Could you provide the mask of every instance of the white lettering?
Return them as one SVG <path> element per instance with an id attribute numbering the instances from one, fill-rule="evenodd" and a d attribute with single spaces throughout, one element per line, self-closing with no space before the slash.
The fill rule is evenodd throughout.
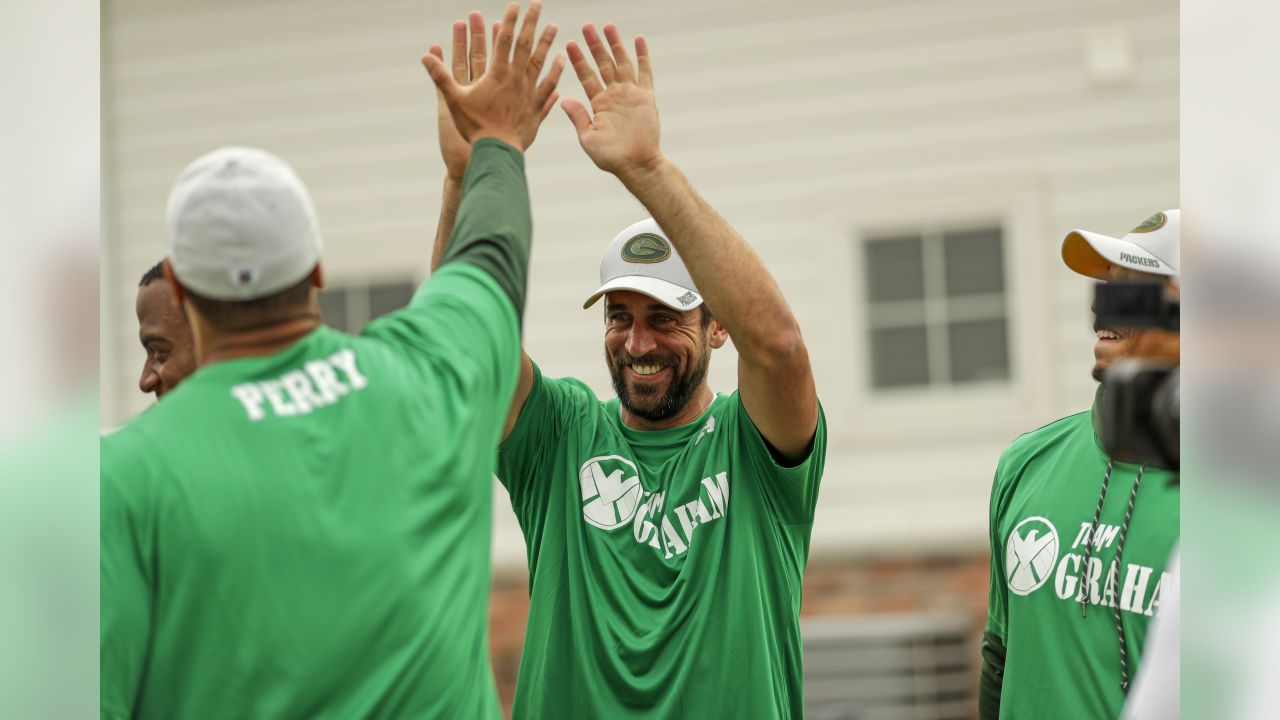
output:
<path id="1" fill-rule="evenodd" d="M 250 420 L 256 422 L 265 418 L 267 403 L 276 416 L 283 417 L 306 415 L 319 408 L 334 404 L 344 396 L 368 386 L 367 378 L 358 371 L 354 350 L 345 349 L 324 360 L 307 361 L 302 369 L 291 370 L 278 378 L 251 383 L 243 383 L 232 388 L 231 393 L 243 406 Z M 347 375 L 351 386 L 340 381 L 334 367 L 339 366 Z"/>
<path id="2" fill-rule="evenodd" d="M 1100 549 L 1104 547 L 1110 547 L 1115 540 L 1119 530 L 1119 526 L 1107 525 L 1099 526 L 1099 531 L 1093 538 L 1093 544 L 1096 549 Z"/>
<path id="3" fill-rule="evenodd" d="M 361 374 L 356 365 L 355 352 L 348 348 L 333 354 L 329 359 L 331 363 L 345 373 L 348 381 L 354 390 L 360 390 L 367 386 L 367 378 Z"/>
<path id="4" fill-rule="evenodd" d="M 1091 532 L 1091 523 L 1085 522 L 1081 522 L 1081 529 L 1072 545 L 1073 549 L 1077 548 L 1082 543 L 1087 543 Z"/>
<path id="5" fill-rule="evenodd" d="M 274 412 L 279 417 L 292 416 L 298 414 L 298 408 L 294 405 L 286 400 L 283 393 L 283 383 L 278 379 L 260 382 L 259 385 L 261 389 L 267 397 Z"/>
<path id="6" fill-rule="evenodd" d="M 664 492 L 655 492 L 652 496 L 650 503 L 651 508 L 650 517 L 655 516 L 662 511 L 664 505 L 666 493 Z"/>
<path id="7" fill-rule="evenodd" d="M 306 414 L 317 408 L 322 407 L 327 404 L 316 394 L 307 375 L 298 369 L 285 374 L 280 379 L 282 384 L 293 400 L 298 409 L 299 414 Z"/>
<path id="8" fill-rule="evenodd" d="M 1120 608 L 1125 611 L 1134 612 L 1143 612 L 1143 603 L 1152 569 L 1147 567 L 1131 564 L 1128 567 L 1120 599 Z"/>
<path id="9" fill-rule="evenodd" d="M 651 535 L 656 533 L 656 526 L 647 519 L 650 507 L 649 495 L 643 500 L 636 512 L 633 524 L 633 535 L 636 542 L 642 544 L 646 544 L 649 540 Z"/>
<path id="10" fill-rule="evenodd" d="M 312 380 L 324 405 L 331 405 L 351 390 L 337 378 L 332 368 L 327 362 L 320 360 L 306 362 L 305 369 Z"/>
<path id="11" fill-rule="evenodd" d="M 688 504 L 677 506 L 674 511 L 684 533 L 684 537 L 691 542 L 694 529 L 696 528 L 697 523 L 696 518 L 690 517 Z"/>
<path id="12" fill-rule="evenodd" d="M 1066 554 L 1059 564 L 1055 579 L 1055 588 L 1059 599 L 1067 600 L 1076 592 L 1081 556 L 1074 554 Z M 1069 561 L 1073 561 L 1073 566 L 1069 568 Z"/>
<path id="13" fill-rule="evenodd" d="M 697 506 L 701 501 L 695 500 L 675 508 L 675 512 L 680 522 L 686 538 L 691 543 L 694 531 L 699 524 L 700 519 L 697 514 Z M 705 507 L 703 510 L 705 514 Z"/>
<path id="14" fill-rule="evenodd" d="M 1088 602 L 1095 605 L 1099 604 L 1101 599 L 1099 584 L 1102 573 L 1102 562 L 1100 558 L 1091 557 L 1087 566 L 1084 571 L 1085 576 L 1076 599 L 1077 603 L 1084 600 L 1086 589 L 1089 597 Z"/>
<path id="15" fill-rule="evenodd" d="M 1118 561 L 1113 560 L 1108 570 L 1107 576 L 1103 592 L 1102 601 L 1103 604 L 1110 607 L 1116 607 L 1116 595 L 1119 572 L 1119 568 Z"/>
<path id="16" fill-rule="evenodd" d="M 1171 582 L 1170 575 L 1168 572 L 1162 572 L 1160 579 L 1153 592 L 1150 600 L 1144 612 L 1145 615 L 1151 617 L 1157 615 L 1159 611 L 1160 599 L 1163 589 L 1168 582 Z"/>
<path id="17" fill-rule="evenodd" d="M 728 478 L 726 472 L 722 472 L 715 476 L 716 482 L 721 492 L 723 506 L 722 513 L 727 513 L 728 506 L 730 498 L 730 491 Z"/>
<path id="18" fill-rule="evenodd" d="M 729 500 L 729 479 L 726 471 L 705 478 L 691 488 L 696 492 L 687 502 L 673 503 L 670 508 L 665 508 L 669 492 L 638 492 L 631 501 L 635 508 L 634 514 L 624 513 L 629 518 L 632 539 L 639 545 L 648 545 L 668 559 L 687 553 L 692 545 L 697 529 L 727 515 Z M 589 500 L 598 496 L 599 482 L 589 483 L 584 471 L 579 474 L 582 496 Z M 591 522 L 585 506 L 584 515 Z M 323 400 L 321 396 L 316 395 L 315 401 Z"/>
<path id="19" fill-rule="evenodd" d="M 661 522 L 662 534 L 666 551 L 666 558 L 671 559 L 674 547 L 674 554 L 682 554 L 686 552 L 688 548 L 680 537 L 670 520 L 669 516 L 664 515 Z"/>
<path id="20" fill-rule="evenodd" d="M 721 490 L 712 479 L 708 477 L 701 481 L 702 486 L 706 489 L 711 506 L 712 519 L 718 518 L 724 515 L 726 511 L 726 504 L 727 492 L 722 492 Z M 727 480 L 725 487 L 727 490 Z"/>
<path id="21" fill-rule="evenodd" d="M 242 404 L 250 420 L 254 422 L 262 420 L 265 416 L 262 406 L 265 398 L 255 383 L 246 383 L 232 387 L 231 392 Z"/>

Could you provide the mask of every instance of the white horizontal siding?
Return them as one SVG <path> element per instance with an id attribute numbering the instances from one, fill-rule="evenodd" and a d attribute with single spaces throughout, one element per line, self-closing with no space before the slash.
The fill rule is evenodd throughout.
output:
<path id="1" fill-rule="evenodd" d="M 1019 432 L 1088 405 L 1092 389 L 1088 282 L 1063 268 L 1057 256 L 1059 239 L 1072 226 L 1121 233 L 1156 210 L 1177 205 L 1178 16 L 1176 2 L 1105 0 L 1035 3 L 1016 0 L 812 2 L 656 2 L 645 3 L 553 2 L 545 16 L 561 25 L 560 48 L 585 20 L 618 22 L 625 34 L 645 33 L 653 50 L 666 149 L 700 190 L 747 238 L 770 266 L 802 322 L 830 426 L 831 446 L 814 550 L 923 549 L 980 544 L 989 478 L 999 449 Z M 161 3 L 154 0 L 108 0 L 104 7 L 104 170 L 108 185 L 108 267 L 104 347 L 119 378 L 103 384 L 103 423 L 116 423 L 146 405 L 135 386 L 137 351 L 132 306 L 136 276 L 163 254 L 163 205 L 169 182 L 195 155 L 227 142 L 263 146 L 289 159 L 312 189 L 325 234 L 327 274 L 335 284 L 372 277 L 422 278 L 429 258 L 443 172 L 435 145 L 433 88 L 416 60 L 432 41 L 447 43 L 449 23 L 471 6 L 401 0 Z M 1014 381 L 1002 390 L 879 397 L 865 389 L 865 352 L 855 236 L 877 229 L 992 219 L 1006 223 Z M 618 229 L 645 215 L 641 207 L 582 154 L 564 117 L 550 117 L 527 158 L 536 231 L 526 335 L 529 352 L 551 374 L 580 376 L 604 396 L 611 392 L 601 359 L 599 313 L 579 309 L 594 284 L 599 250 Z M 1136 60 L 1130 81 L 1108 87 L 1090 79 L 1086 52 L 1091 32 L 1115 26 L 1128 33 Z M 733 350 L 718 352 L 710 378 L 718 390 L 734 387 Z M 560 86 L 563 96 L 582 97 L 571 71 Z M 515 533 L 509 514 L 498 513 L 500 539 Z M 502 3 L 486 1 L 480 9 L 496 18 Z M 518 564 L 523 554 L 499 552 L 500 562 Z"/>

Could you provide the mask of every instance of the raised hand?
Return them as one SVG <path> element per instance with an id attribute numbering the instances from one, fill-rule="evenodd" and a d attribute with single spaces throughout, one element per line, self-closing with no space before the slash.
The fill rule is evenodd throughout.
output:
<path id="1" fill-rule="evenodd" d="M 581 83 L 591 107 L 590 114 L 580 101 L 565 99 L 562 106 L 576 130 L 582 148 L 599 168 L 616 175 L 625 182 L 627 174 L 652 168 L 661 162 L 660 129 L 653 87 L 653 75 L 647 44 L 642 35 L 635 39 L 636 63 L 632 62 L 617 27 L 611 24 L 605 25 L 604 31 L 607 47 L 593 25 L 589 23 L 583 27 L 584 39 L 598 69 L 592 67 L 579 46 L 572 41 L 567 44 L 569 59 Z"/>
<path id="2" fill-rule="evenodd" d="M 470 13 L 470 43 L 468 43 L 468 22 L 460 20 L 454 23 L 452 33 L 451 67 L 454 80 L 460 85 L 469 85 L 484 74 L 486 62 L 486 43 L 484 18 L 478 13 Z M 461 184 L 470 157 L 471 145 L 459 132 L 454 122 L 442 92 L 437 89 L 437 119 L 440 150 L 449 179 Z M 443 62 L 443 49 L 438 45 L 431 45 L 429 52 Z"/>
<path id="3" fill-rule="evenodd" d="M 470 47 L 468 51 L 468 25 L 458 21 L 453 26 L 452 67 L 446 67 L 440 46 L 433 46 L 422 61 L 438 90 L 451 121 L 446 128 L 444 111 L 440 113 L 441 150 L 451 177 L 460 169 L 464 172 L 471 142 L 481 137 L 495 137 L 523 151 L 533 142 L 538 129 L 558 97 L 556 86 L 564 66 L 564 56 L 557 56 L 542 81 L 537 81 L 556 33 L 556 25 L 545 26 L 535 48 L 534 39 L 542 2 L 533 0 L 517 36 L 516 32 L 519 4 L 514 1 L 507 7 L 501 22 L 496 26 L 492 59 L 485 63 L 485 20 L 479 12 L 469 14 Z"/>

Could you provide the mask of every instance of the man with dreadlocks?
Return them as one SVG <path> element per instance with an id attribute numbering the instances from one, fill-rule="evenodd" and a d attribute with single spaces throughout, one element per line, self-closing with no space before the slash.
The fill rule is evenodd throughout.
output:
<path id="1" fill-rule="evenodd" d="M 1179 490 L 1173 473 L 1108 459 L 1097 435 L 1104 387 L 1100 385 L 1092 410 L 1065 417 L 1018 438 L 1002 455 L 995 476 L 990 505 L 991 579 L 980 691 L 980 718 L 1094 719 L 1119 718 L 1151 620 L 1160 614 L 1161 598 L 1172 591 L 1168 562 L 1179 535 Z M 1170 298 L 1178 295 L 1179 210 L 1157 213 L 1121 239 L 1082 230 L 1072 231 L 1063 242 L 1062 256 L 1069 269 L 1102 281 L 1144 281 L 1164 283 Z M 1116 360 L 1130 356 L 1178 362 L 1178 332 L 1102 327 L 1095 319 L 1095 381 Z"/>

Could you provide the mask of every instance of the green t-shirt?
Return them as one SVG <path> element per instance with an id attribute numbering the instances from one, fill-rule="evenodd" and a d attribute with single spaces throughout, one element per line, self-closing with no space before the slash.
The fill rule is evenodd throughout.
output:
<path id="1" fill-rule="evenodd" d="M 1159 613 L 1161 597 L 1171 582 L 1165 569 L 1179 534 L 1179 488 L 1172 473 L 1148 467 L 1140 484 L 1119 564 L 1117 558 L 1124 517 L 1139 467 L 1115 462 L 1096 534 L 1090 532 L 1108 460 L 1095 434 L 1090 411 L 1067 417 L 1020 437 L 1003 453 L 996 472 L 990 507 L 991 580 L 987 629 L 1003 640 L 1006 652 L 1000 707 L 1000 718 L 1066 720 L 1119 718 L 1125 698 L 1121 685 L 1120 643 L 1114 609 L 1119 608 L 1127 644 L 1130 683 L 1136 676 L 1148 626 Z M 1087 582 L 1081 582 L 1088 543 L 1094 544 Z M 1080 600 L 1086 593 L 1089 605 L 1083 618 Z"/>
<path id="2" fill-rule="evenodd" d="M 202 368 L 140 417 L 103 440 L 101 450 L 101 705 L 103 718 L 483 718 L 499 716 L 486 640 L 494 457 L 518 375 L 520 350 L 516 313 L 509 298 L 487 273 L 466 262 L 448 264 L 423 285 L 407 308 L 376 320 L 358 337 L 322 326 L 277 355 L 224 361 Z"/>
<path id="3" fill-rule="evenodd" d="M 512 716 L 516 718 L 798 718 L 803 716 L 803 670 L 798 615 L 815 505 L 825 457 L 825 420 L 820 416 L 810 455 L 796 467 L 779 467 L 736 394 L 718 395 L 698 420 L 671 430 L 644 432 L 622 424 L 618 399 L 602 402 L 579 380 L 544 378 L 536 371 L 534 384 L 515 428 L 501 449 L 498 476 L 509 492 L 528 546 L 532 602 Z"/>

